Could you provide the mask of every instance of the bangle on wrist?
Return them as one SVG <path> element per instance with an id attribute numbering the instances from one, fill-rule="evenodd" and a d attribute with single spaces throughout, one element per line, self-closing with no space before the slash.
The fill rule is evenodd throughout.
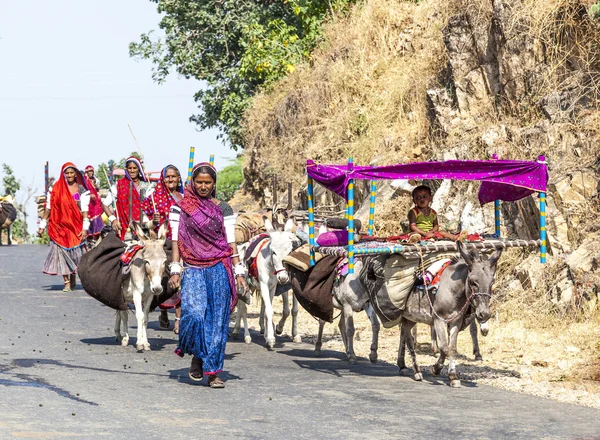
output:
<path id="1" fill-rule="evenodd" d="M 115 221 L 116 220 L 117 220 L 115 216 L 114 215 L 110 215 L 108 218 L 108 219 L 109 224 L 113 224 L 111 223 Z"/>

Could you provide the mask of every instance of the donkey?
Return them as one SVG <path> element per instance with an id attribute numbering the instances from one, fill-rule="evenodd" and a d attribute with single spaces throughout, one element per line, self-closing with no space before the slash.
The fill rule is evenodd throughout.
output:
<path id="1" fill-rule="evenodd" d="M 333 290 L 334 307 L 342 311 L 338 325 L 348 359 L 351 364 L 357 364 L 357 358 L 353 346 L 355 330 L 353 316 L 354 312 L 359 312 L 363 309 L 371 322 L 372 332 L 372 339 L 370 349 L 369 359 L 371 363 L 376 363 L 378 356 L 378 339 L 380 328 L 380 323 L 374 310 L 367 300 L 363 302 L 364 298 L 360 298 L 356 297 L 351 299 L 345 294 L 345 290 L 335 286 Z M 319 327 L 317 339 L 315 346 L 315 355 L 320 357 L 321 353 L 323 329 L 326 321 L 319 319 Z"/>
<path id="2" fill-rule="evenodd" d="M 131 268 L 130 272 L 123 282 L 122 289 L 123 298 L 126 303 L 133 302 L 137 321 L 137 335 L 136 348 L 139 352 L 151 349 L 147 336 L 147 324 L 153 295 L 157 296 L 162 293 L 162 278 L 166 270 L 167 256 L 164 250 L 164 245 L 167 229 L 165 223 L 161 226 L 157 234 L 151 231 L 149 237 L 145 235 L 138 223 L 134 222 L 133 229 L 144 247 L 135 256 L 130 264 Z M 115 330 L 116 340 L 123 346 L 127 346 L 129 342 L 128 325 L 128 310 L 117 311 L 114 331 Z"/>
<path id="3" fill-rule="evenodd" d="M 257 256 L 257 263 L 258 275 L 257 280 L 251 280 L 257 283 L 260 290 L 262 302 L 261 308 L 261 327 L 264 331 L 266 346 L 271 350 L 275 344 L 275 332 L 281 335 L 286 320 L 290 314 L 289 303 L 289 289 L 282 293 L 284 307 L 282 317 L 275 330 L 273 323 L 273 310 L 272 303 L 278 285 L 283 286 L 290 283 L 290 277 L 282 262 L 283 258 L 300 246 L 300 240 L 292 231 L 294 224 L 293 219 L 288 219 L 284 227 L 283 231 L 275 229 L 269 220 L 265 218 L 265 228 L 269 236 L 268 242 L 261 250 Z M 292 315 L 292 336 L 294 342 L 302 342 L 297 330 L 297 324 L 298 304 L 297 299 L 293 296 Z M 264 306 L 264 319 L 262 311 Z"/>
<path id="4" fill-rule="evenodd" d="M 503 250 L 496 250 L 487 260 L 483 260 L 476 249 L 467 250 L 462 242 L 457 242 L 460 257 L 443 272 L 437 293 L 429 296 L 424 292 L 414 288 L 409 295 L 402 317 L 400 348 L 406 343 L 413 361 L 414 379 L 420 381 L 423 377 L 416 360 L 413 338 L 408 336 L 416 323 L 427 324 L 435 328 L 440 349 L 440 355 L 432 369 L 433 375 L 439 375 L 447 357 L 449 360 L 448 374 L 451 387 L 460 387 L 461 383 L 456 372 L 456 345 L 458 332 L 468 327 L 475 318 L 482 324 L 486 324 L 490 316 L 489 304 L 491 299 L 491 288 L 495 280 L 496 265 Z M 369 301 L 370 296 L 359 279 L 363 261 L 357 260 L 355 274 L 348 275 L 340 285 L 336 298 L 346 307 Z M 376 298 L 380 290 L 370 293 Z M 382 273 L 376 274 L 379 278 L 384 277 Z M 475 311 L 468 314 L 470 308 Z"/>
<path id="5" fill-rule="evenodd" d="M 7 245 L 12 245 L 12 228 L 11 226 L 17 216 L 17 211 L 12 202 L 12 198 L 8 196 L 0 201 L 0 247 L 2 244 L 2 231 L 6 229 L 7 241 Z"/>

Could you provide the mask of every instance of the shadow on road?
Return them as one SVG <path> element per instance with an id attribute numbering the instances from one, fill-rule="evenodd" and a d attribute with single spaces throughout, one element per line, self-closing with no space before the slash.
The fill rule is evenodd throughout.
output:
<path id="1" fill-rule="evenodd" d="M 120 344 L 116 342 L 114 336 L 108 336 L 110 337 L 92 338 L 80 339 L 80 342 L 91 345 L 116 346 L 119 346 Z M 174 345 L 178 342 L 173 339 L 159 338 L 148 338 L 152 351 L 160 351 L 164 349 L 170 345 Z M 129 346 L 135 347 L 136 342 L 136 338 L 132 335 L 130 335 Z"/>

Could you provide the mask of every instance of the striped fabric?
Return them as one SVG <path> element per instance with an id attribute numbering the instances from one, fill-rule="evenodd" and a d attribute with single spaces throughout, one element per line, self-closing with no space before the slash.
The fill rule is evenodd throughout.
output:
<path id="1" fill-rule="evenodd" d="M 51 241 L 50 244 L 50 249 L 44 264 L 43 273 L 54 275 L 70 275 L 76 273 L 79 262 L 86 250 L 86 248 L 84 244 L 74 248 L 68 249 L 63 248 Z"/>

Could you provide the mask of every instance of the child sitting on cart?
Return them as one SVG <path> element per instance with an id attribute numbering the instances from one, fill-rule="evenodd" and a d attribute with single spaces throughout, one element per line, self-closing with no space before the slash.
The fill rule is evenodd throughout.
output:
<path id="1" fill-rule="evenodd" d="M 409 243 L 416 243 L 422 240 L 437 239 L 447 239 L 455 241 L 459 240 L 463 240 L 467 237 L 467 232 L 463 231 L 459 234 L 453 234 L 439 228 L 437 212 L 429 206 L 432 200 L 432 191 L 428 186 L 422 185 L 415 188 L 412 192 L 413 201 L 415 205 L 408 213 L 409 227 Z"/>

